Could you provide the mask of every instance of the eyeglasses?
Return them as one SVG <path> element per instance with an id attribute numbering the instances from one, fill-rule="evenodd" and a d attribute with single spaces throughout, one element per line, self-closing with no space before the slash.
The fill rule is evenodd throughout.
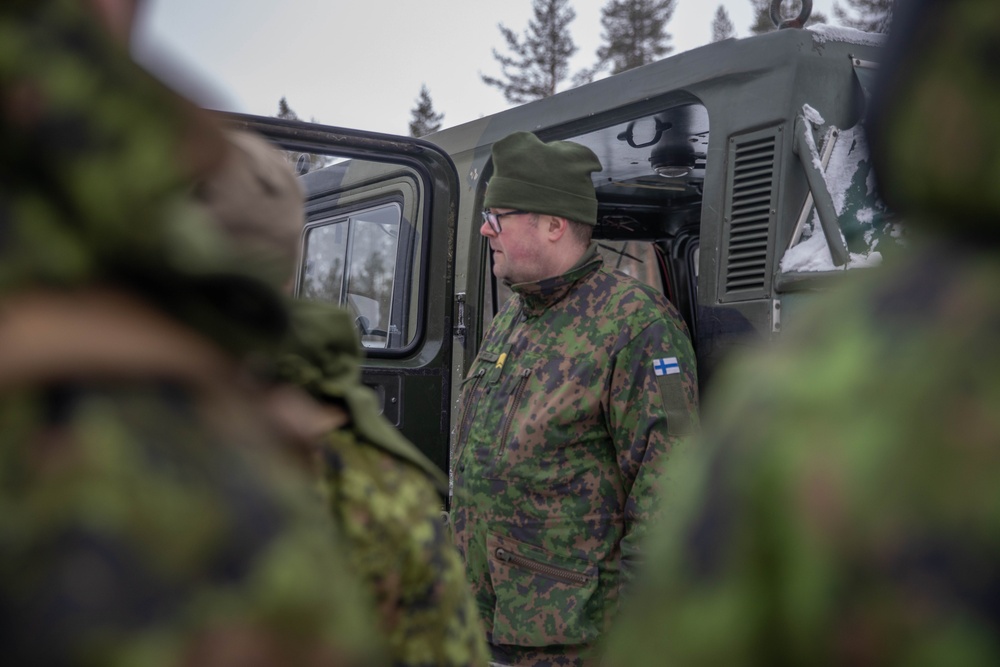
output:
<path id="1" fill-rule="evenodd" d="M 502 231 L 500 219 L 505 216 L 516 215 L 524 215 L 530 213 L 527 211 L 517 210 L 501 213 L 493 213 L 485 209 L 482 213 L 482 218 L 484 222 L 488 223 L 493 232 L 499 235 Z"/>

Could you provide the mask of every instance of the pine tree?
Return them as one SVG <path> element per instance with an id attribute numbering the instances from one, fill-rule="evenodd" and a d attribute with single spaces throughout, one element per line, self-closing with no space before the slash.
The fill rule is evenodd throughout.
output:
<path id="1" fill-rule="evenodd" d="M 757 36 L 777 29 L 770 17 L 770 10 L 771 0 L 749 0 L 753 6 L 755 21 L 750 27 L 750 31 Z M 781 9 L 783 18 L 794 18 L 801 9 L 801 0 L 782 0 Z M 811 25 L 819 23 L 827 23 L 826 15 L 813 11 L 805 25 Z"/>
<path id="2" fill-rule="evenodd" d="M 409 124 L 409 132 L 411 137 L 421 137 L 441 129 L 441 122 L 444 116 L 442 113 L 435 112 L 429 92 L 426 85 L 422 85 L 416 105 L 411 111 L 412 118 Z"/>
<path id="3" fill-rule="evenodd" d="M 721 41 L 735 36 L 735 28 L 724 6 L 720 5 L 717 10 L 712 25 L 713 36 L 712 41 L 715 42 Z"/>
<path id="4" fill-rule="evenodd" d="M 289 106 L 285 97 L 281 97 L 278 107 L 279 109 L 276 115 L 277 118 L 288 120 L 299 120 L 298 116 Z"/>
<path id="5" fill-rule="evenodd" d="M 533 18 L 523 36 L 523 41 L 510 29 L 500 23 L 499 28 L 511 55 L 504 55 L 494 49 L 492 53 L 501 66 L 504 79 L 481 75 L 483 82 L 500 89 L 509 103 L 518 104 L 554 95 L 558 85 L 567 77 L 570 57 L 578 50 L 567 27 L 576 18 L 576 13 L 568 4 L 568 0 L 533 0 Z"/>
<path id="6" fill-rule="evenodd" d="M 303 174 L 315 169 L 321 168 L 326 166 L 332 161 L 328 157 L 316 154 L 283 151 L 287 160 L 292 164 L 298 174 Z M 296 112 L 292 110 L 285 97 L 279 99 L 278 112 L 274 117 L 286 120 L 299 121 L 300 119 Z M 317 122 L 314 117 L 310 122 Z"/>
<path id="7" fill-rule="evenodd" d="M 895 4 L 895 0 L 846 0 L 848 7 L 844 8 L 836 1 L 833 10 L 834 14 L 841 24 L 845 26 L 868 32 L 887 33 L 889 32 Z M 851 14 L 856 11 L 856 16 Z"/>
<path id="8" fill-rule="evenodd" d="M 598 62 L 594 72 L 598 71 L 610 65 L 611 73 L 616 74 L 653 62 L 673 51 L 673 47 L 669 44 L 672 36 L 664 30 L 671 17 L 677 0 L 610 0 L 602 10 L 603 44 L 597 51 Z"/>
<path id="9" fill-rule="evenodd" d="M 282 97 L 279 101 L 279 109 L 275 117 L 281 119 L 298 121 L 302 120 L 294 110 L 292 110 L 285 97 Z M 316 123 L 320 122 L 314 117 L 311 117 L 308 122 L 312 123 Z"/>

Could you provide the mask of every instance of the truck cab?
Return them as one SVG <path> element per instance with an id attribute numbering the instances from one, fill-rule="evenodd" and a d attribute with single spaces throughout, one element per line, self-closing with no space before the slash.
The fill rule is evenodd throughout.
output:
<path id="1" fill-rule="evenodd" d="M 702 390 L 709 387 L 718 364 L 749 340 L 772 340 L 810 297 L 842 279 L 846 272 L 874 264 L 897 243 L 898 229 L 875 191 L 862 123 L 883 37 L 848 29 L 818 26 L 714 43 L 562 93 L 416 139 L 268 118 L 226 115 L 227 123 L 267 135 L 297 162 L 308 200 L 296 286 L 297 297 L 334 301 L 352 312 L 365 353 L 364 381 L 378 393 L 385 416 L 443 470 L 447 470 L 453 428 L 463 380 L 492 317 L 511 292 L 492 275 L 488 245 L 479 232 L 484 194 L 492 172 L 491 145 L 516 130 L 534 131 L 542 140 L 569 140 L 588 145 L 599 157 L 604 169 L 593 176 L 600 207 L 594 237 L 608 265 L 635 276 L 664 293 L 680 309 L 692 337 Z"/>

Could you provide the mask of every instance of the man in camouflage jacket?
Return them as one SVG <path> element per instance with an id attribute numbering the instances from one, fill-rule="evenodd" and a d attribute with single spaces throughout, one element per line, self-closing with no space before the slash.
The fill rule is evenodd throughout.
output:
<path id="1" fill-rule="evenodd" d="M 1000 7 L 994 0 L 912 0 L 898 3 L 868 124 L 873 159 L 883 196 L 908 226 L 908 249 L 822 301 L 777 348 L 748 358 L 719 377 L 706 403 L 704 441 L 691 450 L 689 487 L 672 502 L 672 518 L 650 536 L 650 565 L 641 590 L 611 635 L 604 664 L 615 667 L 678 665 L 936 665 L 983 667 L 1000 664 L 1000 315 L 1000 81 L 997 77 Z"/>
<path id="2" fill-rule="evenodd" d="M 592 646 L 609 624 L 630 569 L 639 558 L 643 524 L 649 520 L 670 450 L 695 426 L 697 393 L 694 356 L 686 328 L 675 308 L 660 294 L 629 277 L 606 270 L 590 238 L 598 209 L 590 174 L 602 168 L 596 156 L 586 147 L 570 142 L 541 143 L 533 134 L 518 132 L 494 145 L 495 174 L 488 186 L 482 232 L 494 253 L 494 275 L 511 284 L 515 294 L 497 314 L 465 382 L 457 431 L 452 514 L 456 536 L 496 663 L 516 665 L 584 665 Z"/>
<path id="3" fill-rule="evenodd" d="M 349 312 L 332 304 L 299 300 L 292 303 L 293 331 L 279 360 L 278 375 L 296 386 L 304 388 L 318 401 L 318 409 L 343 416 L 342 423 L 319 437 L 321 488 L 328 506 L 348 542 L 351 562 L 373 596 L 392 664 L 401 667 L 486 667 L 489 657 L 482 628 L 465 575 L 463 563 L 441 514 L 448 483 L 442 472 L 382 416 L 375 393 L 361 382 L 359 341 Z"/>
<path id="4" fill-rule="evenodd" d="M 383 664 L 374 642 L 372 615 L 339 550 L 333 523 L 320 511 L 304 476 L 285 455 L 283 431 L 262 410 L 258 392 L 242 371 L 242 358 L 276 348 L 288 320 L 277 293 L 248 273 L 187 199 L 186 184 L 215 165 L 222 140 L 198 111 L 136 68 L 122 44 L 112 42 L 80 0 L 10 0 L 0 5 L 0 377 L 0 634 L 6 663 L 21 665 L 366 665 Z M 128 17 L 131 2 L 93 4 L 119 8 Z"/>

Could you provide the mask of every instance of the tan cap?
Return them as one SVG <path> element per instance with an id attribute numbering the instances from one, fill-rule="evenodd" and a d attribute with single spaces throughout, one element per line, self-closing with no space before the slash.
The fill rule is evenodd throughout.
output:
<path id="1" fill-rule="evenodd" d="M 280 286 L 286 283 L 294 271 L 304 219 L 304 202 L 302 189 L 291 165 L 280 150 L 258 135 L 243 131 L 225 131 L 229 145 L 224 163 L 195 187 L 195 199 L 203 203 L 224 232 L 232 239 L 238 252 L 267 265 L 259 268 Z"/>

